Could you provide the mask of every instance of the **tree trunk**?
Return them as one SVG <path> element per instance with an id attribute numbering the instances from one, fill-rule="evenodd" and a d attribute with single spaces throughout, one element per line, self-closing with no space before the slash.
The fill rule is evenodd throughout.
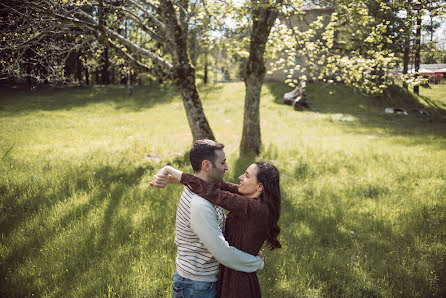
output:
<path id="1" fill-rule="evenodd" d="M 435 30 L 434 26 L 434 22 L 432 14 L 430 17 L 430 42 L 434 41 L 433 40 L 433 35 Z"/>
<path id="2" fill-rule="evenodd" d="M 406 22 L 410 24 L 409 28 L 406 28 L 404 43 L 403 62 L 403 74 L 407 74 L 408 73 L 408 69 L 410 58 L 409 56 L 410 52 L 410 43 L 412 28 L 412 2 L 413 1 L 409 0 L 406 5 L 407 5 L 406 11 L 407 15 L 406 18 Z M 408 84 L 405 79 L 403 82 L 403 87 L 408 90 Z"/>
<path id="3" fill-rule="evenodd" d="M 28 91 L 32 92 L 33 86 L 31 74 L 31 63 L 27 61 L 26 64 L 26 75 L 27 73 L 26 80 L 26 84 Z"/>
<path id="4" fill-rule="evenodd" d="M 417 20 L 416 30 L 415 43 L 415 76 L 416 76 L 420 75 L 418 74 L 420 66 L 420 61 L 421 41 L 421 32 L 422 16 L 423 10 L 420 6 L 418 9 Z M 417 84 L 413 89 L 414 93 L 418 94 L 419 96 L 419 85 Z"/>
<path id="5" fill-rule="evenodd" d="M 111 84 L 112 84 L 114 85 L 116 80 L 115 73 L 115 67 L 113 66 L 111 66 Z"/>
<path id="6" fill-rule="evenodd" d="M 244 117 L 242 137 L 240 146 L 242 151 L 246 151 L 247 150 L 252 151 L 257 154 L 260 152 L 261 142 L 260 117 L 259 108 L 261 91 L 265 70 L 263 70 L 263 74 L 257 73 L 245 74 L 245 90 L 246 88 L 244 111 Z M 248 62 L 247 69 L 251 63 L 249 60 Z"/>
<path id="7" fill-rule="evenodd" d="M 208 50 L 205 51 L 205 56 L 204 60 L 205 58 L 204 69 L 204 74 L 203 83 L 206 84 L 208 83 Z"/>
<path id="8" fill-rule="evenodd" d="M 82 64 L 82 69 L 84 70 L 85 76 L 85 82 L 86 86 L 88 86 L 90 82 L 90 80 L 89 76 L 90 76 L 87 62 L 87 58 L 84 56 L 83 55 L 83 60 L 81 64 Z"/>
<path id="9" fill-rule="evenodd" d="M 30 92 L 32 91 L 33 87 L 33 83 L 31 75 L 32 71 L 32 69 L 30 59 L 31 53 L 30 55 L 30 50 L 26 50 L 25 53 L 25 63 L 25 69 L 26 77 L 25 81 L 27 90 Z"/>
<path id="10" fill-rule="evenodd" d="M 128 95 L 131 96 L 133 95 L 133 90 L 134 92 L 133 86 L 132 69 L 130 65 L 128 67 L 128 74 L 127 85 Z"/>
<path id="11" fill-rule="evenodd" d="M 109 61 L 108 48 L 106 45 L 102 54 L 102 66 L 101 79 L 101 83 L 105 85 L 109 85 L 110 83 L 110 74 L 109 69 L 110 65 Z"/>
<path id="12" fill-rule="evenodd" d="M 84 71 L 85 69 L 85 82 L 88 87 L 89 84 L 89 75 L 88 66 L 85 66 Z"/>
<path id="13" fill-rule="evenodd" d="M 406 38 L 404 43 L 403 62 L 403 74 L 407 74 L 408 72 L 409 61 L 410 45 L 410 37 L 409 33 L 406 33 Z M 406 79 L 404 79 L 403 82 L 403 86 L 406 90 L 409 87 Z"/>
<path id="14" fill-rule="evenodd" d="M 80 58 L 81 52 L 79 51 L 77 51 L 76 56 L 76 60 L 75 74 L 76 80 L 77 80 L 79 85 L 83 84 L 82 83 L 82 70 L 83 66 L 82 62 Z"/>
<path id="15" fill-rule="evenodd" d="M 196 29 L 192 29 L 191 31 L 190 29 L 190 53 L 192 64 L 196 69 L 197 67 L 198 47 L 198 42 L 197 31 Z"/>
<path id="16" fill-rule="evenodd" d="M 175 69 L 175 83 L 180 92 L 190 128 L 193 136 L 193 140 L 206 139 L 216 140 L 215 138 L 203 110 L 195 80 L 195 71 L 191 64 L 189 63 L 183 67 Z"/>
<path id="17" fill-rule="evenodd" d="M 171 70 L 173 75 L 173 80 L 180 92 L 187 117 L 194 141 L 200 139 L 207 139 L 216 140 L 210 127 L 203 110 L 195 80 L 195 70 L 191 62 L 188 50 L 187 37 L 188 31 L 187 22 L 185 21 L 186 15 L 180 10 L 180 19 L 177 21 L 177 15 L 172 1 L 160 1 L 160 9 L 163 19 L 170 21 L 166 25 L 166 30 L 168 37 L 175 45 L 171 52 L 174 63 Z M 187 10 L 187 1 L 182 1 L 183 7 Z"/>
<path id="18" fill-rule="evenodd" d="M 251 151 L 256 154 L 260 153 L 261 143 L 260 116 L 259 110 L 261 89 L 266 70 L 263 57 L 269 34 L 272 27 L 278 14 L 278 7 L 282 1 L 277 1 L 277 6 L 274 4 L 267 6 L 263 4 L 252 9 L 253 25 L 251 35 L 249 57 L 246 66 L 244 75 L 246 92 L 245 94 L 244 117 L 242 137 L 240 147 L 241 151 Z M 252 1 L 254 6 L 256 1 Z"/>
<path id="19" fill-rule="evenodd" d="M 104 48 L 104 50 L 101 56 L 101 67 L 102 65 L 101 74 L 101 83 L 107 86 L 110 82 L 109 73 L 109 61 L 107 36 L 105 28 L 106 26 L 106 15 L 108 11 L 104 6 L 103 0 L 98 0 L 98 12 L 99 30 L 100 34 L 101 42 Z"/>

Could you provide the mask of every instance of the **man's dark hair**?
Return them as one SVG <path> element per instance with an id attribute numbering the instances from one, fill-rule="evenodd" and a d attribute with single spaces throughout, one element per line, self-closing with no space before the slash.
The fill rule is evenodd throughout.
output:
<path id="1" fill-rule="evenodd" d="M 204 160 L 209 160 L 215 168 L 216 155 L 215 151 L 224 149 L 224 145 L 208 139 L 204 139 L 195 141 L 190 151 L 190 162 L 195 173 L 200 172 L 203 159 Z"/>

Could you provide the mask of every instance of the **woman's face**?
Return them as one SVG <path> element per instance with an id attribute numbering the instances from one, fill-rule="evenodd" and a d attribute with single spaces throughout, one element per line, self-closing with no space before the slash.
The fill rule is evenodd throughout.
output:
<path id="1" fill-rule="evenodd" d="M 263 186 L 257 181 L 257 178 L 258 168 L 256 164 L 251 164 L 247 169 L 244 174 L 243 174 L 239 177 L 240 183 L 240 187 L 239 185 L 238 191 L 242 194 L 252 198 L 255 197 L 259 196 L 262 190 L 263 190 Z"/>

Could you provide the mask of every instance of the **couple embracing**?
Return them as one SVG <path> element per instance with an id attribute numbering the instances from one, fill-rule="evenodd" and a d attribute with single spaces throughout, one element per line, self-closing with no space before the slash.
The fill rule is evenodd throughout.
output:
<path id="1" fill-rule="evenodd" d="M 277 239 L 280 229 L 277 223 L 280 215 L 281 199 L 279 181 L 279 173 L 276 167 L 267 162 L 257 162 L 250 165 L 240 177 L 240 185 L 224 182 L 223 178 L 227 167 L 223 145 L 210 140 L 199 140 L 194 143 L 190 153 L 190 162 L 194 171 L 193 175 L 182 172 L 170 166 L 165 166 L 154 176 L 149 185 L 162 188 L 171 183 L 179 183 L 185 186 L 177 207 L 175 231 L 176 229 L 175 242 L 177 246 L 176 269 L 173 279 L 172 297 L 261 297 L 260 288 L 256 272 L 263 269 L 264 263 L 260 250 L 265 240 L 270 249 L 280 248 L 281 244 Z M 226 218 L 224 210 L 230 211 Z"/>

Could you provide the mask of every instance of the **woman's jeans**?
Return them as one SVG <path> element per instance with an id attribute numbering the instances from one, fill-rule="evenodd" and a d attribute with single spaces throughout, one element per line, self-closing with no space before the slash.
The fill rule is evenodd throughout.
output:
<path id="1" fill-rule="evenodd" d="M 191 297 L 196 298 L 214 298 L 216 295 L 217 286 L 217 282 L 212 282 L 196 281 L 186 278 L 181 277 L 176 271 L 173 278 L 172 292 L 172 296 L 175 298 L 183 297 L 187 298 Z"/>

